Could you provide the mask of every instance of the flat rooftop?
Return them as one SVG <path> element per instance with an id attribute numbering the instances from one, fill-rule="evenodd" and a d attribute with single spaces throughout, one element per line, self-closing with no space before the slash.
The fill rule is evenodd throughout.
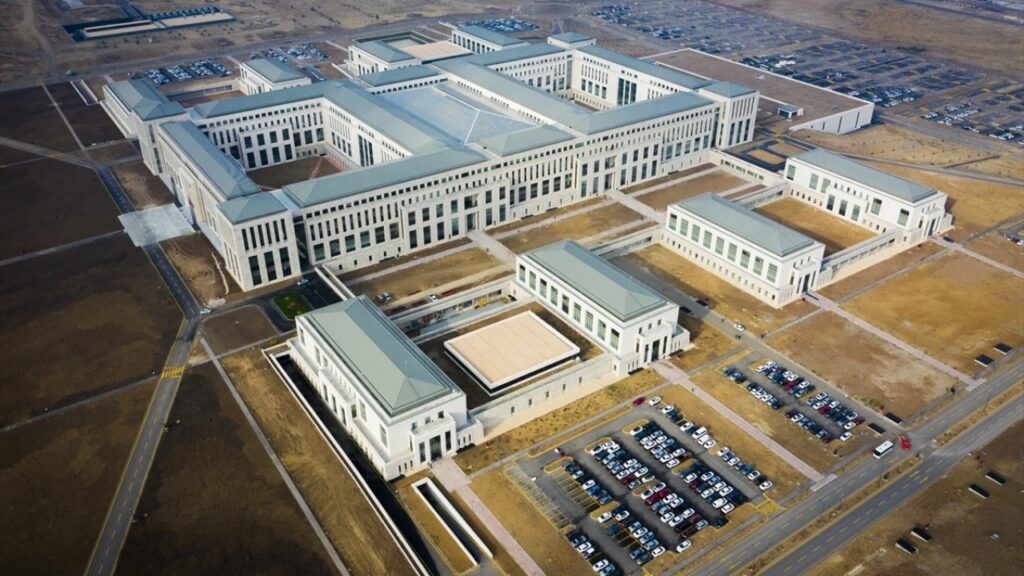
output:
<path id="1" fill-rule="evenodd" d="M 762 96 L 774 101 L 801 106 L 805 113 L 796 120 L 801 123 L 806 122 L 869 104 L 867 102 L 826 89 L 817 87 L 766 71 L 692 49 L 688 49 L 669 55 L 656 57 L 657 61 L 715 80 L 730 82 L 758 90 Z"/>
<path id="2" fill-rule="evenodd" d="M 445 350 L 491 392 L 510 386 L 548 370 L 579 354 L 581 349 L 534 314 L 528 311 L 444 342 Z"/>
<path id="3" fill-rule="evenodd" d="M 447 58 L 469 54 L 472 52 L 449 41 L 448 40 L 431 43 L 402 47 L 403 51 L 426 63 Z"/>

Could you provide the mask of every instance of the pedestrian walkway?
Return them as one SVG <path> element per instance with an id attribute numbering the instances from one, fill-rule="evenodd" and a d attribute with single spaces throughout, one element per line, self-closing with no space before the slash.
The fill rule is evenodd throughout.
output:
<path id="1" fill-rule="evenodd" d="M 686 373 L 664 359 L 652 365 L 653 369 L 670 381 L 684 387 L 727 419 L 734 423 L 755 440 L 777 455 L 805 476 L 815 482 L 823 480 L 823 475 L 777 443 L 746 420 L 692 382 Z"/>
<path id="2" fill-rule="evenodd" d="M 449 493 L 454 493 L 461 497 L 464 501 L 497 540 L 502 543 L 510 555 L 525 573 L 531 576 L 544 576 L 543 571 L 479 498 L 475 494 L 469 485 L 469 480 L 458 466 L 452 459 L 446 458 L 432 464 L 432 470 L 435 477 Z"/>
<path id="3" fill-rule="evenodd" d="M 473 243 L 510 267 L 514 269 L 516 260 L 516 254 L 503 245 L 503 244 L 491 236 L 480 230 L 469 231 L 467 235 Z"/>
<path id="4" fill-rule="evenodd" d="M 624 206 L 638 213 L 647 218 L 656 222 L 660 222 L 664 219 L 663 214 L 632 197 L 618 190 L 608 189 L 604 193 L 610 198 L 618 202 Z"/>
<path id="5" fill-rule="evenodd" d="M 991 266 L 1014 275 L 1020 278 L 1024 278 L 1024 273 L 1016 269 L 996 261 L 990 258 L 968 249 L 964 245 L 947 241 L 939 238 L 932 237 L 931 240 L 935 243 L 943 247 L 969 256 Z"/>
<path id="6" fill-rule="evenodd" d="M 961 382 L 968 385 L 975 385 L 977 380 L 943 363 L 931 356 L 873 325 L 857 316 L 845 310 L 835 302 L 817 293 L 807 293 L 812 296 L 806 300 L 813 303 L 825 310 L 833 312 L 847 320 L 910 354 L 916 358 L 948 375 L 952 376 Z"/>

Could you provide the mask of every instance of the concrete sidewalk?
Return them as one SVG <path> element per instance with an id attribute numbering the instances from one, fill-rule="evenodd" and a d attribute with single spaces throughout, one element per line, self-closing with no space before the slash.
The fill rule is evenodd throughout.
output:
<path id="1" fill-rule="evenodd" d="M 629 196 L 618 190 L 609 189 L 604 192 L 606 196 L 618 202 L 624 206 L 640 214 L 646 218 L 660 223 L 665 219 L 664 215 L 660 212 L 644 204 L 635 198 Z"/>
<path id="2" fill-rule="evenodd" d="M 990 258 L 968 249 L 964 245 L 957 243 L 951 243 L 939 238 L 932 237 L 931 241 L 943 247 L 969 256 L 991 266 L 1014 275 L 1019 278 L 1024 278 L 1024 273 L 1016 269 L 996 261 Z"/>
<path id="3" fill-rule="evenodd" d="M 437 479 L 448 492 L 458 494 L 498 541 L 502 544 L 520 567 L 528 576 L 544 576 L 544 572 L 534 561 L 472 490 L 469 485 L 469 480 L 458 466 L 452 459 L 446 458 L 436 462 L 432 466 L 432 471 Z"/>
<path id="4" fill-rule="evenodd" d="M 485 251 L 513 269 L 515 268 L 516 254 L 503 245 L 502 243 L 486 233 L 478 229 L 468 232 L 467 236 L 479 247 L 484 249 Z"/>

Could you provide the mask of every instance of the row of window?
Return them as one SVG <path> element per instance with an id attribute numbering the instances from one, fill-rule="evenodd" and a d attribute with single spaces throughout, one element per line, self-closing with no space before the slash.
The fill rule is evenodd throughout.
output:
<path id="1" fill-rule="evenodd" d="M 521 263 L 518 267 L 518 278 L 521 283 L 528 285 L 530 289 L 559 309 L 578 326 L 584 327 L 588 333 L 597 337 L 597 339 L 608 344 L 611 349 L 618 350 L 620 341 L 620 332 L 614 327 L 610 327 L 598 316 L 595 323 L 595 315 L 590 309 L 584 310 L 581 303 L 572 299 L 565 293 L 560 293 L 558 287 L 549 283 L 544 277 L 539 279 L 533 270 L 528 271 Z"/>
<path id="2" fill-rule="evenodd" d="M 668 222 L 668 228 L 676 232 L 681 236 L 690 240 L 695 244 L 702 246 L 707 250 L 713 250 L 716 255 L 724 257 L 731 262 L 736 263 L 743 269 L 748 270 L 756 276 L 763 277 L 768 282 L 774 284 L 777 278 L 778 268 L 776 264 L 769 262 L 765 270 L 765 260 L 760 256 L 753 256 L 751 252 L 746 249 L 741 249 L 733 242 L 717 234 L 713 234 L 710 229 L 702 229 L 696 222 L 692 223 L 670 211 Z"/>

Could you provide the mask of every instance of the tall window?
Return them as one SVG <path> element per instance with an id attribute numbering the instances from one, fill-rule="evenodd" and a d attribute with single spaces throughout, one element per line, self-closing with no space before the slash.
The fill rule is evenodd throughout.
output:
<path id="1" fill-rule="evenodd" d="M 897 221 L 898 225 L 902 226 L 906 226 L 909 216 L 909 212 L 905 209 L 901 209 L 899 213 L 898 219 Z"/>
<path id="2" fill-rule="evenodd" d="M 795 172 L 795 167 L 794 165 L 790 165 L 787 167 L 786 178 L 791 181 L 794 180 Z"/>
<path id="3" fill-rule="evenodd" d="M 809 187 L 814 190 L 817 190 L 817 186 L 819 179 L 818 175 L 816 174 L 812 174 L 810 178 Z"/>
<path id="4" fill-rule="evenodd" d="M 882 204 L 882 200 L 877 198 L 873 199 L 869 210 L 871 214 L 878 215 Z"/>
<path id="5" fill-rule="evenodd" d="M 748 268 L 751 254 L 747 250 L 741 251 L 740 266 L 744 268 Z"/>
<path id="6" fill-rule="evenodd" d="M 775 282 L 777 275 L 778 270 L 776 264 L 769 264 L 768 266 L 766 278 L 768 282 Z"/>

